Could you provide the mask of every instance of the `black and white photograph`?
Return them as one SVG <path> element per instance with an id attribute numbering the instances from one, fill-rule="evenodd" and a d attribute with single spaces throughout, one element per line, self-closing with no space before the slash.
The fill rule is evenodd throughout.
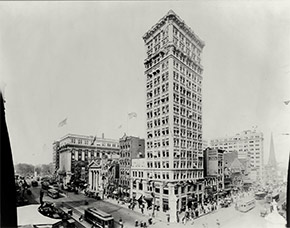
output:
<path id="1" fill-rule="evenodd" d="M 0 2 L 0 60 L 1 144 L 0 227 L 39 228 L 191 228 L 277 228 L 290 227 L 287 194 L 290 138 L 290 1 L 230 1 L 224 0 L 208 1 L 190 1 L 22 1 Z"/>

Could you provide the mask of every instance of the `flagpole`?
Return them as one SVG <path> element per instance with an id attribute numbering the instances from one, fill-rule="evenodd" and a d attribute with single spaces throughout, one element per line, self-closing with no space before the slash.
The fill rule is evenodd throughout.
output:
<path id="1" fill-rule="evenodd" d="M 129 135 L 128 130 L 128 126 L 129 118 L 129 114 L 127 112 L 127 130 L 126 128 L 127 133 L 126 131 L 127 135 Z"/>

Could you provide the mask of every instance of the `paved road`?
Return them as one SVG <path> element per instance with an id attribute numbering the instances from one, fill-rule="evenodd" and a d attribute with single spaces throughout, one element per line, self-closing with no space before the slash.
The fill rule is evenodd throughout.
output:
<path id="1" fill-rule="evenodd" d="M 168 224 L 159 220 L 154 220 L 154 224 L 149 227 L 156 228 L 160 228 L 164 227 L 175 228 L 183 227 L 206 228 L 204 227 L 213 228 L 234 228 L 262 228 L 266 227 L 266 223 L 265 219 L 260 216 L 260 210 L 263 205 L 261 201 L 257 201 L 256 207 L 248 212 L 247 213 L 243 213 L 235 210 L 234 206 L 227 208 L 222 208 L 208 215 L 203 216 L 197 219 L 192 222 L 188 222 L 186 225 L 182 224 L 172 223 Z M 133 211 L 129 209 L 124 205 L 117 204 L 117 202 L 113 200 L 101 200 L 97 201 L 94 199 L 88 198 L 82 194 L 67 193 L 67 196 L 57 199 L 53 199 L 45 195 L 44 197 L 44 201 L 54 202 L 57 204 L 64 202 L 69 205 L 75 208 L 79 213 L 83 213 L 86 208 L 92 206 L 111 214 L 117 222 L 121 217 L 124 223 L 124 228 L 133 228 L 136 219 L 139 221 L 148 221 L 149 216 L 141 214 L 137 208 Z M 39 200 L 39 189 L 35 188 L 32 195 L 38 197 L 37 200 Z M 87 200 L 90 205 L 85 205 L 85 200 Z M 220 226 L 217 225 L 217 219 L 219 220 Z"/>

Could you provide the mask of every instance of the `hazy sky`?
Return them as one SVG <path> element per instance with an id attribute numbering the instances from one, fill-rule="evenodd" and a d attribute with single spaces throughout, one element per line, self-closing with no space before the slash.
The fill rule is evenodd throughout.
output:
<path id="1" fill-rule="evenodd" d="M 14 159 L 14 162 L 47 163 L 52 161 L 52 141 L 69 132 L 80 134 L 101 136 L 102 131 L 106 137 L 119 139 L 125 131 L 132 135 L 145 137 L 145 82 L 143 61 L 145 57 L 145 49 L 142 37 L 151 27 L 172 8 L 194 31 L 206 44 L 202 56 L 202 63 L 204 67 L 203 82 L 203 135 L 205 139 L 232 135 L 256 125 L 264 134 L 265 139 L 264 148 L 266 162 L 268 158 L 270 135 L 273 131 L 277 160 L 285 163 L 289 157 L 290 143 L 290 136 L 284 136 L 280 133 L 290 133 L 290 103 L 287 107 L 282 101 L 290 100 L 290 4 L 286 1 L 254 2 L 247 1 L 237 2 L 223 1 L 181 2 L 126 2 L 0 2 L 0 81 L 5 84 L 6 112 Z M 137 112 L 138 117 L 127 122 L 127 112 Z M 67 117 L 68 125 L 58 129 L 58 123 Z M 122 124 L 124 129 L 117 129 Z"/>

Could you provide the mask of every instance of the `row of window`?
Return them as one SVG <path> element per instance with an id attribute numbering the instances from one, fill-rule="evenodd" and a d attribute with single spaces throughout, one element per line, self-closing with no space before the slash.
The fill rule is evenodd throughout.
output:
<path id="1" fill-rule="evenodd" d="M 132 171 L 132 176 L 135 177 L 143 178 L 144 176 L 144 175 L 143 171 Z"/>
<path id="2" fill-rule="evenodd" d="M 196 53 L 199 57 L 201 53 L 201 52 L 194 43 L 189 40 L 189 39 L 185 37 L 185 35 L 174 26 L 173 27 L 173 36 L 178 39 L 179 39 L 181 43 L 184 43 L 186 48 L 190 49 L 191 52 Z"/>
<path id="3" fill-rule="evenodd" d="M 195 81 L 197 80 L 201 80 L 202 79 L 198 76 L 201 75 L 203 71 L 201 67 L 198 65 L 201 62 L 199 61 L 197 65 L 195 62 L 196 60 L 195 58 L 193 62 L 192 59 L 191 59 L 184 55 L 180 54 L 179 50 L 178 49 L 173 51 L 173 55 L 176 57 L 174 61 L 173 60 L 173 65 L 175 69 L 181 71 L 179 72 L 191 78 Z M 200 83 L 201 85 L 201 82 Z"/>
<path id="4" fill-rule="evenodd" d="M 156 87 L 160 85 L 162 83 L 163 83 L 162 86 L 162 91 L 166 90 L 166 87 L 168 87 L 168 83 L 167 84 L 163 84 L 166 82 L 168 82 L 169 77 L 169 75 L 168 71 L 164 73 L 160 76 L 162 77 L 158 76 L 153 80 L 151 80 L 147 82 L 147 90 L 152 89 L 154 85 L 154 87 Z M 161 82 L 160 80 L 161 77 Z M 160 88 L 159 86 L 158 88 Z"/>
<path id="5" fill-rule="evenodd" d="M 130 170 L 120 169 L 120 174 L 121 176 L 128 175 L 126 176 L 130 175 Z"/>
<path id="6" fill-rule="evenodd" d="M 121 150 L 120 155 L 121 158 L 128 157 L 126 158 L 130 157 L 129 158 L 131 157 L 131 153 L 128 151 L 122 151 Z"/>
<path id="7" fill-rule="evenodd" d="M 71 138 L 71 143 L 76 144 L 76 143 L 79 144 L 91 145 L 92 141 L 93 140 L 85 140 L 81 139 Z M 97 143 L 97 146 L 110 147 L 119 147 L 119 144 L 115 143 Z"/>
<path id="8" fill-rule="evenodd" d="M 197 65 L 193 70 L 185 65 L 182 64 L 183 61 L 181 61 L 181 62 L 175 59 L 173 61 L 173 65 L 175 74 L 173 75 L 175 80 L 177 81 L 181 80 L 179 81 L 183 84 L 187 84 L 186 81 L 186 80 L 190 80 L 187 82 L 190 82 L 195 84 L 201 86 L 202 82 L 202 77 L 195 72 Z"/>
<path id="9" fill-rule="evenodd" d="M 158 158 L 164 157 L 162 158 L 168 158 L 169 156 L 169 150 L 167 150 L 169 149 L 165 150 L 159 151 L 161 150 L 155 151 L 147 151 L 147 158 L 149 158 L 149 159 L 154 157 L 155 158 L 159 157 Z"/>
<path id="10" fill-rule="evenodd" d="M 90 151 L 83 151 L 79 150 L 81 151 L 72 151 L 71 155 L 73 160 L 80 160 L 84 161 L 89 160 L 87 159 L 93 157 L 95 158 L 99 158 L 101 154 L 100 152 Z"/>
<path id="11" fill-rule="evenodd" d="M 131 162 L 130 159 L 120 159 L 119 162 L 120 162 L 120 166 L 131 166 Z"/>
<path id="12" fill-rule="evenodd" d="M 185 107 L 187 106 L 187 108 L 192 108 L 194 112 L 195 111 L 201 112 L 202 110 L 202 106 L 198 104 L 195 103 L 197 102 L 193 102 L 189 99 L 184 98 L 186 97 L 180 96 L 175 91 L 173 94 L 173 98 L 174 104 L 179 105 L 180 103 L 180 106 Z M 189 111 L 188 117 L 190 117 L 191 111 Z"/>
<path id="13" fill-rule="evenodd" d="M 147 50 L 150 50 L 155 46 L 159 44 L 161 40 L 168 39 L 168 27 L 165 27 L 162 31 L 156 34 L 146 45 L 147 46 Z"/>
<path id="14" fill-rule="evenodd" d="M 181 96 L 183 96 L 193 100 L 194 101 L 198 101 L 196 102 L 201 103 L 202 101 L 201 97 L 196 94 L 197 93 L 192 92 L 192 90 L 195 91 L 197 91 L 197 85 L 194 85 L 196 84 L 189 82 L 191 81 L 186 80 L 186 84 L 187 89 L 183 86 L 182 85 L 182 84 L 185 85 L 185 84 L 181 83 L 174 82 L 173 84 L 173 88 L 174 92 L 175 92 Z M 174 73 L 175 76 L 179 75 L 177 74 L 179 73 Z M 176 77 L 175 78 L 176 80 Z"/>
<path id="15" fill-rule="evenodd" d="M 149 129 L 153 128 L 153 123 L 154 125 L 154 127 L 158 127 L 162 125 L 160 124 L 164 125 L 168 125 L 169 117 L 170 116 L 164 116 L 164 117 L 156 119 L 147 122 L 147 128 Z"/>
<path id="16" fill-rule="evenodd" d="M 161 147 L 162 144 L 162 147 L 167 147 L 169 146 L 169 138 L 165 138 L 161 140 L 154 140 L 154 142 L 149 140 L 147 142 L 147 149 L 156 148 L 157 148 Z"/>
<path id="17" fill-rule="evenodd" d="M 192 128 L 196 130 L 201 131 L 202 127 L 203 126 L 195 121 L 189 120 L 186 118 L 180 117 L 176 115 L 175 116 L 174 114 L 173 119 L 174 126 L 178 126 Z M 198 122 L 201 122 L 201 115 L 197 115 Z"/>

